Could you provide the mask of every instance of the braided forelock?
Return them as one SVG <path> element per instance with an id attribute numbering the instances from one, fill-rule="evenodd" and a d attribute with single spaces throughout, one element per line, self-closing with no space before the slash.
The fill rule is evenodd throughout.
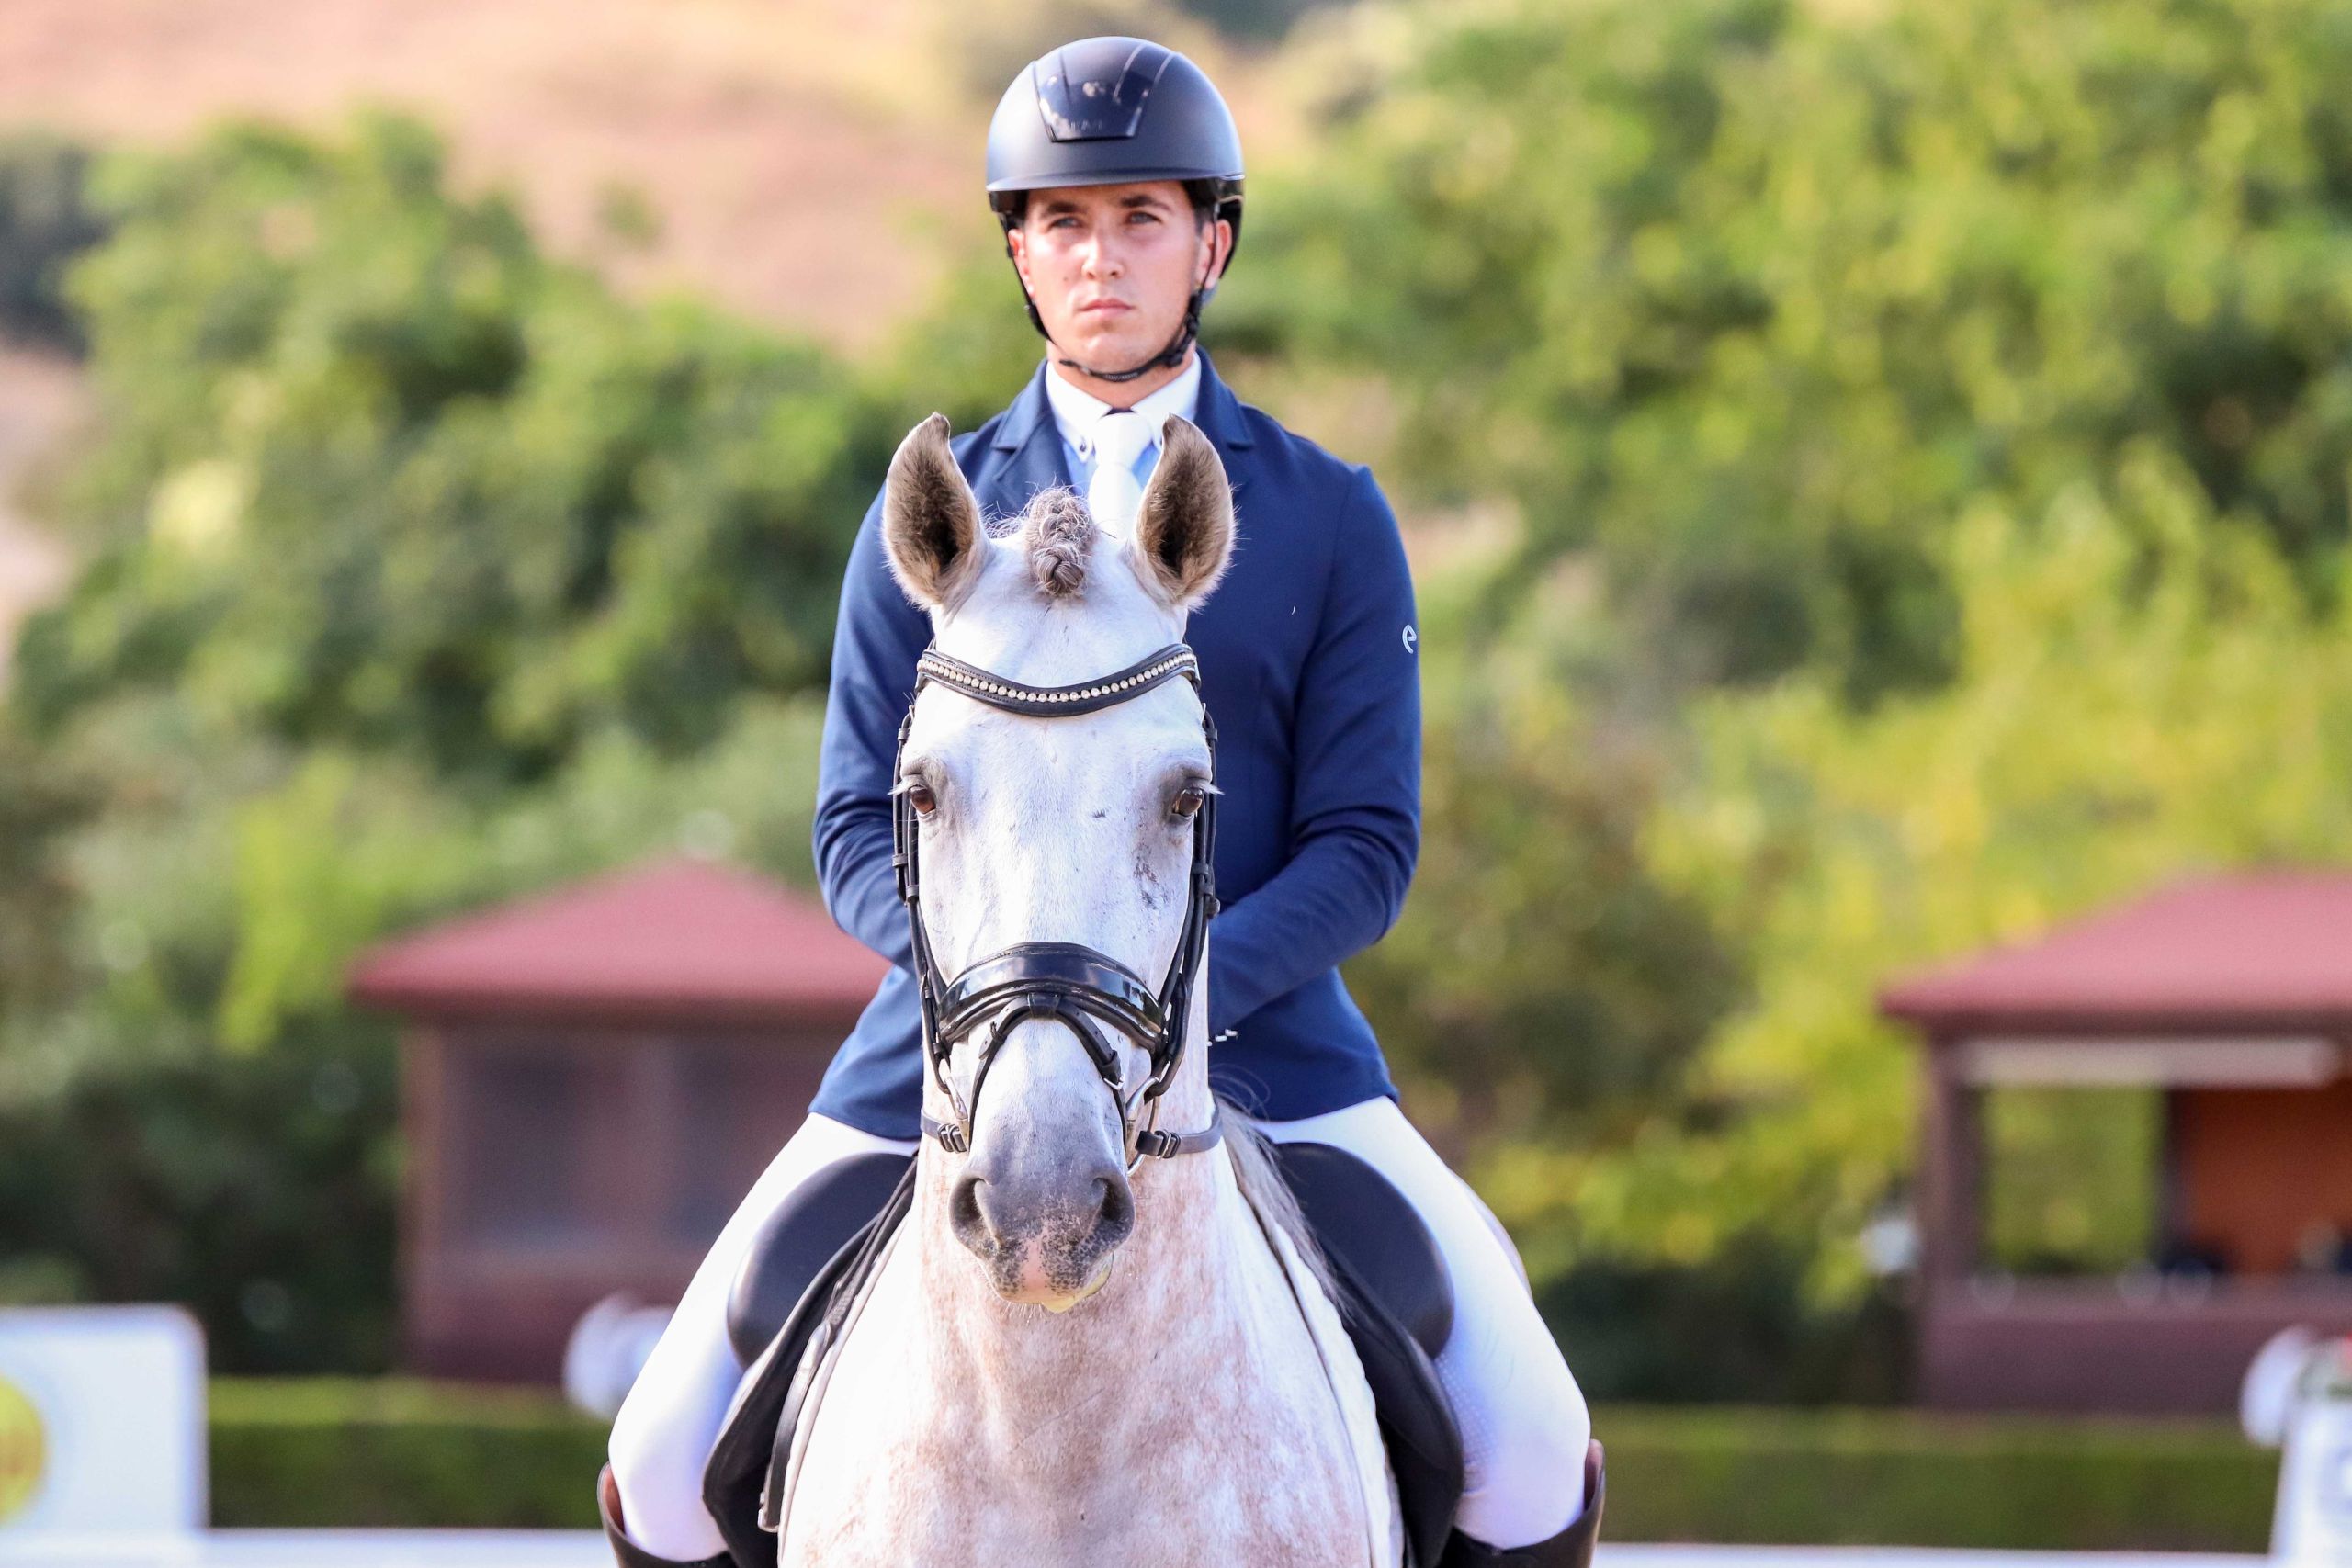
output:
<path id="1" fill-rule="evenodd" d="M 1069 487 L 1057 486 L 1037 494 L 1025 514 L 1023 535 L 1031 574 L 1039 590 L 1051 599 L 1077 597 L 1083 589 L 1095 525 L 1082 500 Z"/>

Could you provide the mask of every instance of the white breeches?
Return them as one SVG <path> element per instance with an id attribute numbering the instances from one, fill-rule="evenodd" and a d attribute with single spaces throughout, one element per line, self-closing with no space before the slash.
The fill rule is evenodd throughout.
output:
<path id="1" fill-rule="evenodd" d="M 1311 1119 L 1258 1124 L 1272 1140 L 1329 1143 L 1366 1160 L 1398 1188 L 1429 1224 L 1452 1276 L 1456 1305 L 1453 1334 L 1434 1365 L 1463 1433 L 1467 1483 L 1456 1523 L 1464 1532 L 1498 1548 L 1525 1545 L 1555 1536 L 1582 1511 L 1582 1463 L 1591 1429 L 1583 1396 L 1478 1201 L 1388 1100 L 1383 1097 Z M 746 1247 L 763 1222 L 800 1181 L 833 1161 L 866 1152 L 912 1153 L 916 1144 L 878 1137 L 811 1114 L 761 1177 L 707 1255 L 614 1422 L 609 1450 L 628 1534 L 640 1547 L 664 1557 L 691 1561 L 718 1554 L 725 1544 L 701 1502 L 703 1468 L 742 1373 L 726 1333 L 726 1303 Z"/>

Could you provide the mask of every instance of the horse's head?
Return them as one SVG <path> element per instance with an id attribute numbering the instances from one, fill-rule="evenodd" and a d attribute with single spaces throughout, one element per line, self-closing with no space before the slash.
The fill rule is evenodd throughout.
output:
<path id="1" fill-rule="evenodd" d="M 1157 991 L 1184 946 L 1188 917 L 1205 919 L 1205 901 L 1191 896 L 1196 826 L 1215 784 L 1201 703 L 1184 679 L 1137 680 L 1118 697 L 1056 717 L 1014 711 L 948 683 L 922 685 L 901 746 L 899 820 L 920 863 L 920 916 L 935 991 L 981 961 L 1012 953 L 963 1032 L 943 1029 L 940 1060 L 926 1084 L 926 1111 L 948 1148 L 969 1144 L 950 1187 L 949 1222 L 1005 1298 L 1065 1310 L 1101 1285 L 1136 1216 L 1128 1178 L 1153 1053 L 1134 1033 L 1075 1006 L 1051 1017 L 1022 975 L 1069 976 L 1086 958 L 1031 944 L 1072 944 L 1110 959 Z M 936 653 L 1023 688 L 1082 687 L 1168 649 L 1226 567 L 1235 536 L 1230 492 L 1217 453 L 1193 425 L 1171 418 L 1130 542 L 1110 538 L 1069 491 L 1046 491 L 1009 525 L 989 529 L 949 450 L 947 421 L 936 414 L 910 433 L 894 458 L 886 490 L 882 540 L 898 582 L 932 618 Z M 1183 1105 L 1207 1105 L 1198 1049 L 1186 1055 L 1178 1084 Z M 1198 1046 L 1206 1006 L 1196 986 L 1175 1025 Z"/>

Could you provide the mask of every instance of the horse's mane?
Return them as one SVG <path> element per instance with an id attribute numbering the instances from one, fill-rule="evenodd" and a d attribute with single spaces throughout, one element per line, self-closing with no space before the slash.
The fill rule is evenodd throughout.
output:
<path id="1" fill-rule="evenodd" d="M 1221 1101 L 1227 1145 L 1231 1151 L 1237 1182 L 1245 1199 L 1257 1213 L 1286 1233 L 1308 1269 L 1335 1308 L 1344 1311 L 1343 1300 L 1329 1262 L 1318 1245 L 1291 1188 L 1275 1165 L 1269 1141 L 1251 1120 L 1229 1104 Z"/>

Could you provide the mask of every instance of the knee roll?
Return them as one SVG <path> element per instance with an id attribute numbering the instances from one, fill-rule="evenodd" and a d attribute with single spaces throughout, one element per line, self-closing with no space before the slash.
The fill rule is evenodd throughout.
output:
<path id="1" fill-rule="evenodd" d="M 1450 1540 L 1437 1568 L 1589 1568 L 1595 1551 L 1605 1499 L 1605 1469 L 1602 1448 L 1599 1441 L 1589 1441 L 1582 1466 L 1583 1505 L 1577 1515 L 1561 1532 L 1541 1542 L 1509 1548 L 1495 1548 L 1457 1530 Z"/>
<path id="2" fill-rule="evenodd" d="M 599 1518 L 618 1568 L 733 1568 L 731 1557 L 723 1550 L 714 1556 L 690 1561 L 662 1558 L 637 1544 L 626 1534 L 618 1486 L 609 1463 L 600 1470 L 596 1484 Z"/>

